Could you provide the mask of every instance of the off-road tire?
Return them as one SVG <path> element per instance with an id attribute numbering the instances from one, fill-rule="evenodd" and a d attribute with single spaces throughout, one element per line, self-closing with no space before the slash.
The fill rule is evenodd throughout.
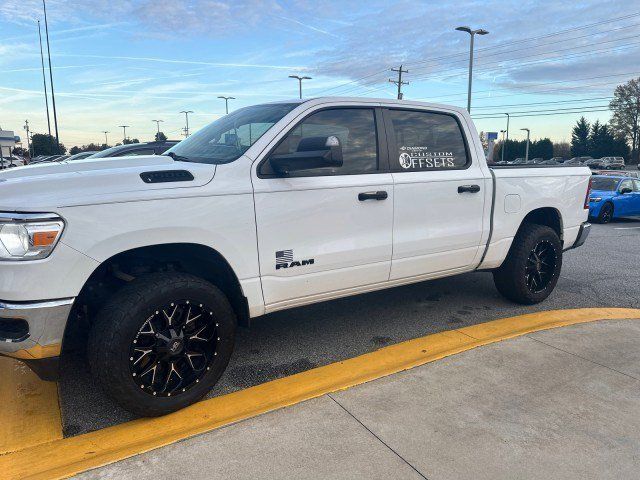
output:
<path id="1" fill-rule="evenodd" d="M 99 312 L 89 335 L 87 353 L 92 374 L 97 382 L 113 400 L 125 409 L 139 416 L 147 417 L 164 415 L 183 408 L 200 400 L 217 383 L 227 366 L 233 350 L 237 320 L 234 312 L 226 296 L 215 286 L 198 277 L 188 274 L 174 272 L 153 274 L 136 279 L 115 294 Z M 205 305 L 211 310 L 215 323 L 210 326 L 216 329 L 215 356 L 200 378 L 187 389 L 173 396 L 161 397 L 141 389 L 138 380 L 132 376 L 130 364 L 131 347 L 147 318 L 167 303 L 186 298 Z"/>
<path id="2" fill-rule="evenodd" d="M 519 230 L 514 240 L 508 255 L 503 264 L 493 272 L 495 286 L 502 295 L 508 299 L 517 303 L 529 305 L 538 303 L 546 299 L 556 286 L 560 274 L 562 263 L 562 245 L 556 232 L 549 227 L 535 224 L 525 224 Z M 541 245 L 553 249 L 555 260 L 553 267 L 549 269 L 548 281 L 541 290 L 532 289 L 527 283 L 527 266 L 531 263 L 530 258 L 534 250 Z"/>

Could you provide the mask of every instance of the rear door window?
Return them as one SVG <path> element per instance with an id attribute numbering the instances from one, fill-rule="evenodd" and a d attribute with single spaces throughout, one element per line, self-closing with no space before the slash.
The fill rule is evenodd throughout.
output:
<path id="1" fill-rule="evenodd" d="M 391 170 L 396 172 L 413 171 L 453 170 L 468 168 L 470 161 L 464 136 L 457 118 L 452 115 L 441 113 L 422 111 L 392 109 L 384 112 L 392 131 L 390 138 Z"/>

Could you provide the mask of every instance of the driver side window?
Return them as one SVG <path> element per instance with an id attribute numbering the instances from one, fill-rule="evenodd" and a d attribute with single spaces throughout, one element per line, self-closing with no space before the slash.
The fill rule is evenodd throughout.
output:
<path id="1" fill-rule="evenodd" d="M 319 111 L 309 116 L 289 132 L 270 155 L 278 155 L 296 153 L 302 139 L 334 136 L 338 138 L 342 149 L 343 163 L 341 167 L 325 167 L 293 171 L 288 174 L 289 177 L 297 177 L 360 174 L 375 173 L 378 169 L 378 156 L 376 128 L 374 110 L 369 108 L 338 108 Z M 267 176 L 276 175 L 267 159 L 260 167 L 259 174 Z"/>
<path id="2" fill-rule="evenodd" d="M 627 188 L 633 191 L 633 185 L 632 180 L 628 179 L 626 179 L 621 182 L 618 189 L 619 192 L 622 192 L 623 189 Z"/>

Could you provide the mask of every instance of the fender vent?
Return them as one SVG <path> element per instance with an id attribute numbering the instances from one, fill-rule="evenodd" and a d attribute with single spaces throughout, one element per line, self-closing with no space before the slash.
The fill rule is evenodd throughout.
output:
<path id="1" fill-rule="evenodd" d="M 178 182 L 193 181 L 194 177 L 189 171 L 183 170 L 165 170 L 167 171 L 144 172 L 140 174 L 141 179 L 146 183 L 163 183 Z"/>

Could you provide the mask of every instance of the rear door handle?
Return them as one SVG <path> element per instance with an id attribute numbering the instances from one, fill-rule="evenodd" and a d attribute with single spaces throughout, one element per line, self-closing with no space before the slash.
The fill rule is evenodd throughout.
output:
<path id="1" fill-rule="evenodd" d="M 373 200 L 383 200 L 387 199 L 388 195 L 386 191 L 376 191 L 372 192 L 362 192 L 358 194 L 358 200 L 360 201 Z"/>
<path id="2" fill-rule="evenodd" d="M 473 184 L 475 185 L 464 185 L 458 186 L 458 193 L 463 193 L 467 192 L 472 193 L 477 193 L 480 191 L 480 187 L 481 186 Z"/>

